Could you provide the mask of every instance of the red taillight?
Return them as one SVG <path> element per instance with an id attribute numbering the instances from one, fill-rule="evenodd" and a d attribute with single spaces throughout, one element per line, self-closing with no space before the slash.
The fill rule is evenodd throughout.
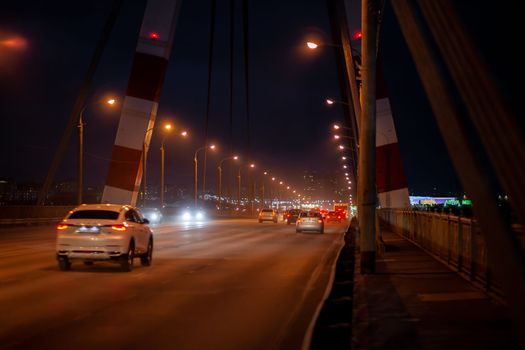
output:
<path id="1" fill-rule="evenodd" d="M 327 216 L 327 219 L 330 219 L 330 216 Z"/>
<path id="2" fill-rule="evenodd" d="M 56 229 L 59 230 L 64 230 L 68 228 L 69 226 L 67 224 L 59 223 L 56 225 Z"/>
<path id="3" fill-rule="evenodd" d="M 324 221 L 322 219 L 318 219 L 318 223 L 322 223 Z"/>
<path id="4" fill-rule="evenodd" d="M 119 231 L 124 231 L 126 230 L 126 226 L 121 224 L 119 225 L 113 225 L 111 226 L 112 230 Z"/>

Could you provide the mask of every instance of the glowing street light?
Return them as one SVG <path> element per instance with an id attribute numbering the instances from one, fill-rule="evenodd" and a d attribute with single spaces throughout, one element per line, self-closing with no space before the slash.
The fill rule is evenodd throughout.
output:
<path id="1" fill-rule="evenodd" d="M 338 147 L 341 151 L 342 150 L 345 148 L 343 145 L 339 145 Z"/>
<path id="2" fill-rule="evenodd" d="M 319 45 L 317 43 L 310 41 L 309 40 L 306 44 L 308 48 L 313 50 L 314 49 L 318 48 Z"/>
<path id="3" fill-rule="evenodd" d="M 341 158 L 342 160 L 346 160 L 348 158 L 346 156 L 342 156 Z"/>
<path id="4" fill-rule="evenodd" d="M 336 140 L 340 139 L 340 135 L 337 135 L 337 134 L 333 136 L 335 140 L 336 138 Z"/>

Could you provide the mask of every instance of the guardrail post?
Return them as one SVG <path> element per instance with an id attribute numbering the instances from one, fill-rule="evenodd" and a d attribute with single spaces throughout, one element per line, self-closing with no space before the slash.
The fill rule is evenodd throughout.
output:
<path id="1" fill-rule="evenodd" d="M 470 233 L 470 237 L 471 243 L 470 241 L 471 257 L 470 276 L 470 280 L 473 281 L 475 280 L 476 268 L 476 247 L 474 233 L 475 235 L 475 222 L 473 219 L 471 222 Z"/>
<path id="2" fill-rule="evenodd" d="M 457 271 L 460 272 L 462 271 L 463 257 L 463 221 L 461 217 L 458 217 L 458 221 L 456 238 L 457 260 Z"/>

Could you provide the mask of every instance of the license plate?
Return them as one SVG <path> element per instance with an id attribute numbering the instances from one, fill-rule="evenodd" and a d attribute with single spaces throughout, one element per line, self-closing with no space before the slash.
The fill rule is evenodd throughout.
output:
<path id="1" fill-rule="evenodd" d="M 77 232 L 84 233 L 98 233 L 99 231 L 99 227 L 95 226 L 82 226 L 77 229 Z"/>

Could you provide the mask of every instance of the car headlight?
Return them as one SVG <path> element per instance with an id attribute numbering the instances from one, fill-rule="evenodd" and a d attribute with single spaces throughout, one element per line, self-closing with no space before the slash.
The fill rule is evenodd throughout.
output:
<path id="1" fill-rule="evenodd" d="M 188 212 L 184 212 L 182 216 L 183 220 L 190 220 L 191 218 L 191 214 Z"/>
<path id="2" fill-rule="evenodd" d="M 204 214 L 201 212 L 197 212 L 195 217 L 196 217 L 197 220 L 200 220 L 204 218 Z"/>
<path id="3" fill-rule="evenodd" d="M 159 219 L 158 214 L 156 213 L 152 213 L 150 216 L 152 221 L 153 219 L 154 221 Z"/>

